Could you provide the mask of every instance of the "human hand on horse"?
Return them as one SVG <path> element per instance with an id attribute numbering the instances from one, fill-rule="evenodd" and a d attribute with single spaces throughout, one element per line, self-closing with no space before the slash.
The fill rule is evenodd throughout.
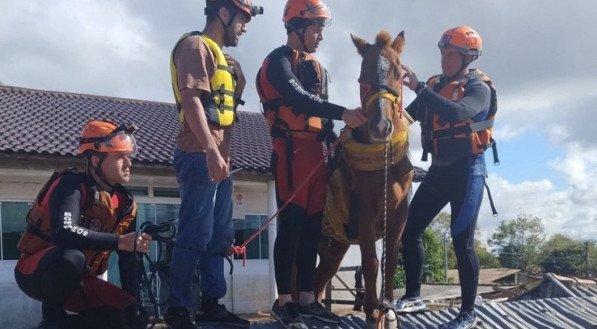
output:
<path id="1" fill-rule="evenodd" d="M 119 235 L 118 250 L 122 250 L 132 252 L 148 253 L 150 244 L 152 240 L 152 236 L 146 233 L 142 233 L 138 235 L 134 232 L 133 232 L 122 235 Z"/>
<path id="2" fill-rule="evenodd" d="M 410 89 L 415 92 L 418 82 L 419 84 L 419 81 L 415 73 L 410 68 L 405 65 L 402 65 L 403 75 L 402 74 L 403 84 L 405 85 Z"/>
<path id="3" fill-rule="evenodd" d="M 345 124 L 351 128 L 355 128 L 358 127 L 367 122 L 367 118 L 361 111 L 360 107 L 353 109 L 346 109 L 342 114 L 342 119 L 345 123 Z"/>

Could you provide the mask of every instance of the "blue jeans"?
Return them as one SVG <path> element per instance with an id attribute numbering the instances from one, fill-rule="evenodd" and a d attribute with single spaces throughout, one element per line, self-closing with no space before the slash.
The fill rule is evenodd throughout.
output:
<path id="1" fill-rule="evenodd" d="M 176 172 L 181 198 L 176 246 L 173 249 L 170 267 L 170 286 L 171 292 L 169 304 L 176 307 L 188 306 L 192 305 L 191 282 L 196 269 L 201 276 L 201 299 L 221 299 L 226 293 L 226 284 L 224 276 L 224 255 L 233 243 L 234 235 L 234 230 L 232 222 L 232 204 L 231 197 L 233 184 L 230 177 L 220 182 L 213 182 L 209 180 L 205 153 L 189 153 L 176 149 L 174 155 L 174 168 Z"/>

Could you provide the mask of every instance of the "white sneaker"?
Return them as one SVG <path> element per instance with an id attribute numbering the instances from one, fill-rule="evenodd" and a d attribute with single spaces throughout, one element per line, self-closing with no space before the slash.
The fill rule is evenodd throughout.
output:
<path id="1" fill-rule="evenodd" d="M 426 309 L 426 305 L 420 297 L 408 297 L 404 296 L 395 302 L 395 308 L 396 312 L 401 313 L 407 313 L 416 312 L 421 310 Z"/>

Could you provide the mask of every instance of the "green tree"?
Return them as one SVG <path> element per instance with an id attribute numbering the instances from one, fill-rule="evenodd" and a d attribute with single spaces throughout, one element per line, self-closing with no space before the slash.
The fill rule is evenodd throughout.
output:
<path id="1" fill-rule="evenodd" d="M 445 259 L 445 251 L 447 251 L 448 265 L 448 269 L 453 269 L 457 268 L 457 263 L 455 254 L 452 245 L 450 224 L 451 222 L 451 214 L 444 212 L 440 212 L 434 219 L 429 228 L 431 230 L 435 232 L 440 239 L 440 241 L 442 244 L 442 248 L 446 247 L 446 250 L 442 250 L 442 259 Z"/>
<path id="2" fill-rule="evenodd" d="M 503 266 L 520 269 L 525 271 L 528 265 L 537 264 L 537 258 L 539 253 L 539 249 L 545 239 L 544 231 L 544 227 L 540 218 L 527 214 L 519 214 L 517 218 L 513 220 L 505 220 L 501 222 L 496 231 L 488 241 L 489 246 L 493 246 Z"/>
<path id="3" fill-rule="evenodd" d="M 584 241 L 574 239 L 562 234 L 556 234 L 547 241 L 543 247 L 539 259 L 539 264 L 543 267 L 546 272 L 551 272 L 564 275 L 581 276 L 586 275 L 586 253 L 587 247 Z"/>
<path id="4" fill-rule="evenodd" d="M 429 227 L 440 236 L 442 244 L 446 240 L 448 252 L 448 268 L 453 269 L 457 269 L 457 263 L 455 254 L 452 245 L 450 235 L 450 228 L 451 214 L 444 212 L 440 212 Z M 500 260 L 492 254 L 482 242 L 476 239 L 475 238 L 474 245 L 479 259 L 480 267 L 484 269 L 501 267 Z"/>
<path id="5" fill-rule="evenodd" d="M 425 230 L 423 237 L 423 242 L 425 250 L 425 261 L 423 277 L 424 282 L 429 283 L 444 282 L 445 280 L 444 272 L 443 249 L 440 239 L 434 231 L 430 230 Z M 396 288 L 403 288 L 405 283 L 405 274 L 402 266 L 399 266 L 396 271 L 394 283 Z"/>
<path id="6" fill-rule="evenodd" d="M 425 248 L 425 264 L 423 281 L 429 283 L 446 282 L 445 263 L 445 251 L 448 251 L 448 268 L 452 269 L 457 268 L 457 264 L 450 237 L 450 224 L 451 218 L 449 213 L 440 212 L 433 221 L 429 228 L 424 232 L 423 241 Z M 475 239 L 475 247 L 479 256 L 479 260 L 482 268 L 491 268 L 500 267 L 499 260 L 489 252 L 483 244 L 479 241 Z M 398 289 L 404 287 L 405 277 L 403 267 L 398 266 L 395 276 L 395 285 Z"/>
<path id="7" fill-rule="evenodd" d="M 478 240 L 475 239 L 475 247 L 479 260 L 480 268 L 483 269 L 498 268 L 502 266 L 499 258 L 495 256 L 489 251 L 485 245 Z"/>

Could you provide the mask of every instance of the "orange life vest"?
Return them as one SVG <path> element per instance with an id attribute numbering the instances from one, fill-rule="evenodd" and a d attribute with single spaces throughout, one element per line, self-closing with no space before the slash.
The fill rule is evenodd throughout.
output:
<path id="1" fill-rule="evenodd" d="M 487 84 L 491 91 L 491 95 L 490 106 L 487 115 L 481 120 L 472 118 L 452 123 L 445 122 L 436 114 L 431 115 L 427 109 L 422 127 L 423 161 L 427 161 L 427 153 L 431 152 L 435 155 L 442 157 L 464 156 L 471 154 L 482 154 L 488 147 L 493 147 L 494 153 L 494 162 L 499 162 L 492 135 L 494 118 L 497 111 L 497 98 L 495 86 L 489 77 L 477 69 L 469 72 L 462 79 L 451 82 L 442 88 L 439 94 L 448 99 L 453 101 L 457 101 L 463 98 L 467 84 L 473 79 L 479 79 Z M 436 75 L 428 80 L 427 85 L 432 89 L 440 80 L 441 75 Z"/>
<path id="2" fill-rule="evenodd" d="M 131 195 L 123 188 L 117 192 L 125 195 L 125 203 L 119 208 L 124 210 L 122 215 L 118 215 L 112 201 L 112 197 L 108 192 L 99 190 L 94 186 L 87 184 L 87 175 L 69 170 L 61 172 L 55 172 L 37 195 L 33 206 L 26 216 L 27 227 L 19 241 L 17 247 L 23 258 L 54 245 L 51 236 L 51 215 L 49 207 L 50 196 L 65 174 L 79 175 L 81 182 L 81 213 L 80 226 L 94 231 L 121 234 L 125 232 L 136 217 L 137 206 Z M 106 271 L 108 259 L 111 251 L 85 250 L 87 266 L 87 274 L 94 276 L 100 275 Z"/>
<path id="3" fill-rule="evenodd" d="M 275 87 L 267 78 L 266 74 L 269 63 L 269 58 L 266 58 L 262 66 L 258 72 L 256 80 L 257 90 L 264 109 L 264 114 L 266 118 L 272 137 L 292 137 L 308 139 L 317 139 L 319 134 L 324 130 L 325 120 L 319 117 L 311 116 L 307 116 L 303 111 L 297 111 L 290 102 L 284 99 L 282 95 L 278 93 Z M 328 81 L 326 69 L 317 61 L 313 55 L 292 49 L 291 63 L 292 71 L 298 78 L 303 88 L 306 84 L 319 86 L 316 89 L 307 91 L 326 100 L 328 99 L 327 85 Z M 312 74 L 304 74 L 308 69 L 314 70 L 315 78 Z M 314 79 L 317 81 L 305 81 Z"/>

